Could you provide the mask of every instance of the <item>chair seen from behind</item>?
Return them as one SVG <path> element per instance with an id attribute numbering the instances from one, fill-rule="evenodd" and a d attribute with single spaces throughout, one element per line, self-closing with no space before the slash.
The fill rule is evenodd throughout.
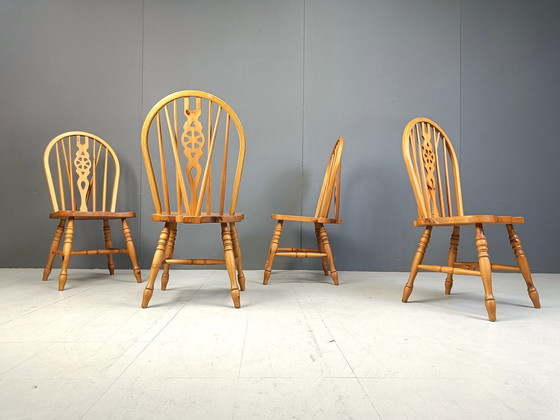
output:
<path id="1" fill-rule="evenodd" d="M 230 282 L 230 293 L 235 307 L 240 308 L 240 290 L 245 290 L 245 279 L 242 268 L 242 257 L 236 224 L 245 218 L 242 213 L 235 213 L 245 154 L 245 137 L 241 122 L 231 107 L 220 99 L 206 92 L 187 90 L 171 94 L 159 101 L 149 112 L 142 127 L 141 138 L 142 152 L 155 209 L 151 220 L 164 223 L 153 258 L 149 279 L 143 294 L 142 307 L 146 309 L 152 296 L 157 275 L 162 265 L 161 289 L 166 290 L 169 278 L 169 270 L 171 264 L 196 265 L 206 265 L 225 264 Z M 176 240 L 179 224 L 198 224 L 215 223 L 220 225 L 224 259 L 212 259 L 174 258 Z"/>
<path id="2" fill-rule="evenodd" d="M 321 258 L 323 271 L 326 277 L 330 273 L 335 285 L 339 284 L 338 277 L 327 233 L 324 224 L 339 224 L 343 222 L 339 219 L 340 193 L 341 164 L 344 140 L 341 136 L 336 143 L 331 154 L 324 177 L 314 217 L 277 214 L 270 215 L 272 219 L 277 220 L 270 245 L 267 259 L 264 270 L 264 277 L 263 284 L 267 285 L 271 275 L 272 267 L 275 257 Z M 314 224 L 317 243 L 317 248 L 278 248 L 284 221 L 306 222 Z M 334 213 L 330 218 L 329 213 Z"/>
<path id="3" fill-rule="evenodd" d="M 512 225 L 524 223 L 524 217 L 484 215 L 464 215 L 460 176 L 458 160 L 450 140 L 443 130 L 434 122 L 426 118 L 415 118 L 406 125 L 402 138 L 403 156 L 418 208 L 418 217 L 414 222 L 414 226 L 425 228 L 413 260 L 408 280 L 404 288 L 402 301 L 407 302 L 412 291 L 415 278 L 419 270 L 425 270 L 446 273 L 445 293 L 450 295 L 453 284 L 453 274 L 475 275 L 481 277 L 485 293 L 485 304 L 489 320 L 496 321 L 496 306 L 492 288 L 492 270 L 516 271 L 521 273 L 526 283 L 529 296 L 535 308 L 540 308 L 539 295 L 533 283 L 529 266 L 518 236 Z M 489 256 L 488 245 L 483 225 L 498 224 L 505 225 L 517 264 L 517 266 L 491 264 Z M 438 226 L 453 226 L 447 262 L 446 266 L 421 264 L 430 240 L 432 229 Z M 475 241 L 478 257 L 476 262 L 458 262 L 457 257 L 461 226 L 471 226 L 475 227 Z"/>
<path id="4" fill-rule="evenodd" d="M 47 263 L 44 269 L 43 280 L 47 280 L 52 269 L 52 264 L 56 256 L 62 256 L 61 270 L 59 276 L 59 290 L 64 290 L 67 279 L 68 266 L 72 255 L 107 255 L 109 273 L 114 274 L 113 254 L 128 254 L 132 264 L 134 275 L 139 284 L 141 280 L 141 273 L 138 264 L 134 245 L 127 219 L 135 217 L 135 212 L 117 212 L 116 209 L 120 169 L 119 161 L 113 149 L 103 139 L 90 133 L 78 131 L 62 133 L 51 141 L 44 152 L 44 168 L 53 209 L 49 217 L 60 220 L 52 242 Z M 72 250 L 76 220 L 102 220 L 105 245 L 105 249 Z M 109 220 L 112 219 L 120 219 L 126 243 L 126 249 L 113 248 Z M 64 236 L 62 251 L 58 249 Z"/>

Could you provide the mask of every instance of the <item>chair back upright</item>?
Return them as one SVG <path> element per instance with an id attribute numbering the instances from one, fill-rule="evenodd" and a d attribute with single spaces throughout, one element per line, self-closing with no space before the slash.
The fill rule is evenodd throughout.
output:
<path id="1" fill-rule="evenodd" d="M 99 137 L 87 132 L 77 131 L 71 131 L 59 135 L 50 142 L 45 150 L 43 160 L 50 196 L 54 212 L 62 211 L 97 212 L 115 212 L 120 172 L 119 160 L 111 146 Z M 51 167 L 55 172 L 54 176 Z"/>
<path id="2" fill-rule="evenodd" d="M 408 123 L 404 130 L 402 140 L 403 156 L 418 208 L 418 218 L 424 218 L 460 216 L 464 215 L 458 160 L 452 145 L 446 133 L 434 122 L 426 118 L 415 118 Z"/>
<path id="3" fill-rule="evenodd" d="M 165 215 L 176 214 L 180 216 L 200 216 L 206 214 L 235 214 L 238 195 L 245 153 L 245 136 L 240 120 L 230 106 L 220 99 L 206 92 L 188 90 L 174 93 L 160 100 L 149 112 L 144 122 L 141 133 L 141 144 L 143 157 L 156 213 Z"/>
<path id="4" fill-rule="evenodd" d="M 314 217 L 323 218 L 328 218 L 331 207 L 331 204 L 334 200 L 334 219 L 339 219 L 340 193 L 341 163 L 344 144 L 344 137 L 339 137 L 333 149 L 326 169 Z"/>

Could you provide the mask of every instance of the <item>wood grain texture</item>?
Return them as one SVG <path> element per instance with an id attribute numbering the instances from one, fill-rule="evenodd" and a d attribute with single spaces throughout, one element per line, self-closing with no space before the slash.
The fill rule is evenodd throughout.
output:
<path id="1" fill-rule="evenodd" d="M 167 222 L 164 226 L 160 234 L 157 246 L 152 261 L 148 281 L 144 290 L 141 305 L 142 308 L 147 308 L 152 297 L 156 278 L 160 268 L 164 261 L 166 248 L 169 236 L 171 223 Z"/>
<path id="2" fill-rule="evenodd" d="M 239 241 L 239 237 L 237 229 L 235 223 L 229 223 L 232 239 L 233 249 L 235 258 L 235 262 L 237 273 L 237 277 L 240 290 L 243 291 L 245 290 L 245 277 L 243 271 L 243 264 L 242 253 Z"/>
<path id="3" fill-rule="evenodd" d="M 166 246 L 165 253 L 165 257 L 163 267 L 164 267 L 163 272 L 161 278 L 161 290 L 164 291 L 167 289 L 167 285 L 169 280 L 170 261 L 173 257 L 177 232 L 177 223 L 170 223 L 169 225 L 170 231 L 168 240 Z"/>
<path id="4" fill-rule="evenodd" d="M 104 219 L 103 222 L 103 227 L 105 246 L 106 249 L 109 250 L 113 248 L 111 235 L 110 226 L 108 220 L 109 219 Z M 107 254 L 108 262 L 108 268 L 110 275 L 114 275 L 114 261 L 112 253 L 108 253 L 110 254 Z"/>
<path id="5" fill-rule="evenodd" d="M 271 218 L 278 221 L 275 228 L 269 249 L 267 260 L 265 264 L 263 284 L 268 284 L 271 274 L 273 262 L 276 256 L 283 257 L 308 258 L 321 258 L 323 272 L 326 276 L 330 271 L 334 284 L 339 285 L 338 276 L 334 264 L 334 259 L 324 224 L 341 224 L 342 222 L 339 217 L 340 203 L 340 188 L 342 155 L 344 144 L 344 138 L 340 136 L 335 145 L 329 159 L 323 180 L 314 216 L 308 216 L 277 214 L 272 214 Z M 277 248 L 282 230 L 283 221 L 313 223 L 314 225 L 318 249 L 298 248 Z"/>
<path id="6" fill-rule="evenodd" d="M 59 212 L 50 213 L 48 218 L 57 219 L 67 219 L 72 218 L 75 220 L 97 220 L 131 218 L 137 217 L 135 212 L 109 212 L 93 211 L 89 212 L 71 211 L 57 211 Z"/>
<path id="7" fill-rule="evenodd" d="M 54 237 L 51 246 L 47 263 L 44 269 L 43 277 L 43 281 L 47 281 L 52 269 L 52 264 L 58 250 L 61 238 L 63 233 L 66 220 L 62 219 L 59 223 L 56 229 Z"/>
<path id="8" fill-rule="evenodd" d="M 152 221 L 161 222 L 166 222 L 185 223 L 192 224 L 215 223 L 233 223 L 242 221 L 244 218 L 244 214 L 240 213 L 236 213 L 232 215 L 226 214 L 221 215 L 216 213 L 208 214 L 204 214 L 197 216 L 180 215 L 175 213 L 169 214 L 152 214 Z"/>
<path id="9" fill-rule="evenodd" d="M 529 296 L 535 308 L 540 308 L 541 306 L 538 292 L 533 283 L 531 274 L 528 262 L 522 247 L 521 242 L 512 224 L 508 224 L 506 227 L 513 252 L 523 277 L 526 283 Z"/>
<path id="10" fill-rule="evenodd" d="M 109 273 L 114 274 L 114 263 L 113 254 L 129 254 L 136 280 L 141 282 L 141 276 L 137 261 L 131 234 L 126 219 L 136 217 L 135 212 L 116 212 L 120 172 L 120 165 L 117 155 L 108 143 L 96 135 L 81 131 L 71 131 L 59 135 L 48 144 L 43 155 L 43 163 L 53 210 L 48 217 L 60 220 L 44 271 L 43 280 L 47 280 L 52 268 L 54 257 L 58 255 L 62 256 L 62 265 L 59 280 L 59 290 L 64 290 L 68 275 L 67 271 L 71 255 L 107 255 Z M 105 250 L 92 249 L 72 251 L 75 224 L 76 220 L 99 220 L 103 222 Z M 113 249 L 109 220 L 120 218 L 123 222 L 123 231 L 127 245 L 127 249 Z M 58 251 L 60 240 L 67 220 L 63 251 Z"/>
<path id="11" fill-rule="evenodd" d="M 448 256 L 448 267 L 454 267 L 456 262 L 460 237 L 460 226 L 454 226 L 450 241 L 450 246 Z M 445 283 L 445 294 L 449 295 L 451 292 L 453 284 L 453 273 L 448 273 Z"/>
<path id="12" fill-rule="evenodd" d="M 158 269 L 163 263 L 162 290 L 166 289 L 169 279 L 169 269 L 171 264 L 198 265 L 225 264 L 230 281 L 230 291 L 235 308 L 240 306 L 240 290 L 245 290 L 245 279 L 242 268 L 242 257 L 238 234 L 235 223 L 244 220 L 244 214 L 236 212 L 237 201 L 245 156 L 245 134 L 239 118 L 228 104 L 216 96 L 200 91 L 189 90 L 172 93 L 157 102 L 147 114 L 141 130 L 141 149 L 155 210 L 152 216 L 152 221 L 165 223 L 169 230 L 163 246 L 161 234 L 155 253 L 149 280 L 141 306 L 146 308 L 153 293 L 153 283 Z M 178 224 L 199 224 L 216 223 L 221 225 L 225 259 L 196 259 L 174 258 Z"/>
<path id="13" fill-rule="evenodd" d="M 231 233 L 226 222 L 221 224 L 222 237 L 226 266 L 228 274 L 230 281 L 230 292 L 235 308 L 240 308 L 240 292 L 236 277 L 236 271 L 235 256 L 233 250 L 233 243 L 231 237 Z"/>
<path id="14" fill-rule="evenodd" d="M 271 275 L 272 266 L 279 246 L 280 237 L 282 236 L 283 220 L 279 220 L 276 225 L 273 234 L 269 248 L 268 256 L 265 264 L 264 271 L 264 276 L 263 283 L 264 285 L 268 284 L 269 279 Z"/>
<path id="15" fill-rule="evenodd" d="M 315 223 L 315 234 L 318 247 L 318 252 L 325 253 L 324 248 L 321 240 L 320 233 L 320 227 L 319 223 Z M 324 275 L 327 276 L 329 271 L 327 258 L 323 257 L 321 261 L 322 263 L 322 267 Z"/>
<path id="16" fill-rule="evenodd" d="M 436 227 L 436 225 L 443 226 L 474 225 L 478 223 L 487 225 L 490 224 L 520 224 L 524 223 L 524 217 L 505 216 L 483 215 L 470 215 L 468 216 L 458 216 L 435 218 L 425 218 L 414 220 L 414 226 L 418 227 L 431 225 Z"/>
<path id="17" fill-rule="evenodd" d="M 492 270 L 515 271 L 521 272 L 526 282 L 530 299 L 536 308 L 540 308 L 540 303 L 538 293 L 533 283 L 529 267 L 519 239 L 513 228 L 513 224 L 524 224 L 524 218 L 517 216 L 469 215 L 464 214 L 459 165 L 454 149 L 446 133 L 434 122 L 426 118 L 415 118 L 406 125 L 402 138 L 403 157 L 416 201 L 418 217 L 413 223 L 415 227 L 426 227 L 412 262 L 409 278 L 403 290 L 403 303 L 409 300 L 415 279 L 419 269 L 437 272 L 447 273 L 445 284 L 445 293 L 450 295 L 453 284 L 453 274 L 475 275 L 481 277 L 485 293 L 485 305 L 490 321 L 496 321 L 496 304 L 492 289 Z M 506 226 L 511 244 L 518 266 L 491 264 L 488 249 L 488 245 L 483 226 L 490 224 L 502 224 Z M 453 226 L 446 266 L 421 264 L 430 240 L 432 228 L 436 226 Z M 475 226 L 475 240 L 478 262 L 462 262 L 457 260 L 460 226 Z"/>

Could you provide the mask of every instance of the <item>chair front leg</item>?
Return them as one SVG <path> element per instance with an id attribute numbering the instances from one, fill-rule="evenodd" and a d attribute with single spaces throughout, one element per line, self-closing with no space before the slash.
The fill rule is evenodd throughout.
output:
<path id="1" fill-rule="evenodd" d="M 315 233 L 319 252 L 324 253 L 326 253 L 325 252 L 320 236 L 320 227 L 318 223 L 315 223 Z M 322 264 L 322 268 L 325 276 L 327 276 L 329 271 L 328 272 L 328 267 L 327 258 L 322 256 L 321 260 Z"/>
<path id="2" fill-rule="evenodd" d="M 508 224 L 506 228 L 508 232 L 510 242 L 518 265 L 526 283 L 529 296 L 535 308 L 540 308 L 541 306 L 538 292 L 533 283 L 532 277 L 527 259 L 522 248 L 521 242 L 512 225 Z"/>
<path id="3" fill-rule="evenodd" d="M 65 235 L 63 247 L 63 253 L 62 260 L 61 269 L 59 277 L 59 285 L 58 290 L 63 292 L 67 279 L 67 272 L 70 260 L 74 231 L 74 218 L 69 218 L 65 232 Z"/>
<path id="4" fill-rule="evenodd" d="M 242 255 L 241 248 L 239 242 L 239 238 L 237 229 L 235 223 L 229 223 L 233 245 L 233 249 L 237 271 L 238 279 L 239 286 L 241 291 L 245 291 L 245 277 L 243 272 L 242 261 Z"/>
<path id="5" fill-rule="evenodd" d="M 478 256 L 479 268 L 485 292 L 485 304 L 488 315 L 488 319 L 491 321 L 496 321 L 496 305 L 492 289 L 492 278 L 491 265 L 488 250 L 488 246 L 482 224 L 476 224 L 475 228 L 476 234 L 476 244 Z"/>
<path id="6" fill-rule="evenodd" d="M 415 278 L 419 270 L 418 267 L 422 262 L 431 237 L 432 226 L 427 226 L 420 239 L 420 241 L 412 263 L 410 272 L 408 280 L 405 286 L 403 291 L 402 302 L 407 302 L 409 297 L 412 292 Z"/>
<path id="7" fill-rule="evenodd" d="M 324 250 L 327 255 L 327 259 L 332 278 L 335 285 L 339 286 L 338 275 L 334 263 L 334 259 L 332 253 L 326 230 L 322 223 L 318 223 L 319 229 L 319 234 L 322 245 Z"/>
<path id="8" fill-rule="evenodd" d="M 269 249 L 267 260 L 265 264 L 263 284 L 266 285 L 271 275 L 271 271 L 274 259 L 279 245 L 279 241 L 282 234 L 283 221 L 278 219 L 272 238 Z"/>
<path id="9" fill-rule="evenodd" d="M 109 220 L 105 219 L 103 221 L 103 230 L 104 234 L 105 246 L 106 249 L 110 249 L 113 247 L 112 242 L 109 222 L 107 221 Z M 114 262 L 113 255 L 111 254 L 107 254 L 108 264 L 108 268 L 110 275 L 114 275 Z"/>
<path id="10" fill-rule="evenodd" d="M 224 249 L 224 256 L 227 270 L 230 281 L 230 291 L 231 295 L 235 308 L 240 308 L 240 293 L 238 284 L 236 279 L 236 275 L 235 254 L 234 256 L 231 234 L 229 229 L 227 223 L 221 223 L 221 228 L 222 238 Z"/>
<path id="11" fill-rule="evenodd" d="M 59 246 L 63 231 L 64 231 L 65 221 L 64 219 L 61 219 L 56 229 L 54 237 L 51 245 L 47 263 L 45 267 L 42 280 L 45 281 L 47 280 L 51 272 L 52 268 L 52 264 L 56 255 L 56 251 L 58 251 Z"/>
<path id="12" fill-rule="evenodd" d="M 155 281 L 160 268 L 164 260 L 164 254 L 168 239 L 169 235 L 170 227 L 171 222 L 166 222 L 161 232 L 156 249 L 152 262 L 149 278 L 143 294 L 142 305 L 141 303 L 142 308 L 146 308 L 148 305 L 153 293 Z"/>
<path id="13" fill-rule="evenodd" d="M 460 241 L 460 226 L 454 226 L 450 242 L 450 247 L 448 257 L 448 266 L 452 268 L 457 258 L 459 239 Z M 453 274 L 449 273 L 446 278 L 445 285 L 445 294 L 450 295 L 453 284 Z"/>
<path id="14" fill-rule="evenodd" d="M 177 233 L 177 223 L 170 223 L 170 232 L 168 241 L 166 246 L 165 253 L 165 260 L 169 259 L 173 257 L 175 244 Z M 161 290 L 164 291 L 167 289 L 167 285 L 169 280 L 169 276 L 170 264 L 164 262 L 163 267 L 164 265 L 163 272 L 161 278 Z"/>
<path id="15" fill-rule="evenodd" d="M 134 275 L 138 284 L 142 282 L 141 275 L 141 271 L 138 264 L 134 243 L 132 237 L 130 228 L 125 217 L 121 219 L 122 224 L 123 236 L 124 234 L 128 254 L 132 264 Z"/>

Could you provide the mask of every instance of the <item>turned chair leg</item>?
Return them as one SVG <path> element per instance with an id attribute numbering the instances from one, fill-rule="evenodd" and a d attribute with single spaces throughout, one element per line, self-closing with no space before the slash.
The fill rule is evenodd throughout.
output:
<path id="1" fill-rule="evenodd" d="M 334 259 L 332 253 L 326 230 L 322 223 L 318 223 L 319 229 L 319 235 L 324 251 L 327 255 L 327 258 L 332 279 L 335 285 L 339 285 L 338 276 L 334 263 Z"/>
<path id="2" fill-rule="evenodd" d="M 236 269 L 235 258 L 230 230 L 229 229 L 227 223 L 221 223 L 222 241 L 223 241 L 225 262 L 228 274 L 230 281 L 230 289 L 231 295 L 235 308 L 240 308 L 240 293 L 239 288 L 236 277 Z"/>
<path id="3" fill-rule="evenodd" d="M 134 275 L 138 284 L 142 282 L 141 275 L 141 271 L 138 264 L 134 243 L 132 238 L 131 231 L 127 222 L 126 218 L 121 218 L 123 234 L 124 235 L 129 257 L 131 261 Z"/>
<path id="4" fill-rule="evenodd" d="M 109 223 L 107 219 L 103 219 L 103 228 L 105 243 L 105 247 L 106 249 L 110 249 L 113 247 L 112 242 L 111 233 Z M 107 254 L 108 262 L 108 268 L 110 275 L 114 275 L 114 259 L 112 254 Z"/>
<path id="5" fill-rule="evenodd" d="M 73 237 L 74 233 L 74 219 L 69 217 L 65 233 L 63 248 L 63 253 L 62 260 L 61 269 L 59 277 L 59 285 L 58 290 L 63 292 L 67 279 L 67 272 L 69 264 L 71 254 Z"/>
<path id="6" fill-rule="evenodd" d="M 167 222 L 161 232 L 156 249 L 152 262 L 149 278 L 143 294 L 142 305 L 141 303 L 142 308 L 146 308 L 148 305 L 153 293 L 155 281 L 160 268 L 164 260 L 164 254 L 167 242 L 169 237 L 170 225 L 171 223 Z"/>
<path id="7" fill-rule="evenodd" d="M 245 283 L 246 283 L 242 265 L 242 255 L 241 248 L 239 242 L 238 232 L 235 223 L 231 222 L 230 224 L 231 238 L 232 236 L 233 249 L 237 271 L 238 279 L 238 283 L 241 291 L 245 291 Z"/>
<path id="8" fill-rule="evenodd" d="M 317 241 L 318 247 L 319 252 L 324 253 L 325 253 L 325 251 L 322 242 L 320 238 L 320 228 L 318 223 L 315 223 L 315 233 Z M 322 268 L 325 276 L 328 276 L 328 267 L 327 258 L 322 256 L 321 260 L 322 264 Z"/>
<path id="9" fill-rule="evenodd" d="M 177 233 L 177 223 L 170 223 L 170 232 L 165 251 L 165 260 L 173 258 L 175 244 Z M 167 285 L 169 280 L 169 276 L 170 264 L 164 262 L 163 267 L 163 272 L 161 278 L 161 290 L 164 291 L 167 289 Z"/>
<path id="10" fill-rule="evenodd" d="M 457 259 L 458 247 L 459 242 L 460 238 L 460 226 L 454 226 L 450 242 L 450 247 L 448 257 L 448 266 L 453 267 Z M 445 285 L 445 294 L 450 295 L 453 284 L 453 274 L 449 273 L 446 278 Z"/>
<path id="11" fill-rule="evenodd" d="M 265 263 L 263 284 L 266 285 L 271 275 L 271 271 L 274 259 L 279 245 L 279 241 L 282 234 L 283 221 L 279 220 L 276 225 L 272 238 L 270 246 L 266 263 Z"/>
<path id="12" fill-rule="evenodd" d="M 491 265 L 488 250 L 488 246 L 482 224 L 476 224 L 475 228 L 476 232 L 476 244 L 478 256 L 479 268 L 485 292 L 485 304 L 488 315 L 488 319 L 491 321 L 496 321 L 496 305 L 492 289 L 492 278 Z"/>
<path id="13" fill-rule="evenodd" d="M 508 232 L 510 242 L 518 265 L 526 283 L 529 296 L 535 308 L 540 308 L 541 306 L 538 292 L 533 283 L 533 282 L 529 266 L 526 257 L 522 248 L 521 242 L 512 225 L 508 224 L 506 228 Z"/>
<path id="14" fill-rule="evenodd" d="M 64 219 L 61 219 L 56 229 L 54 237 L 51 245 L 47 263 L 45 267 L 42 280 L 45 281 L 47 280 L 51 272 L 52 268 L 52 264 L 56 256 L 56 251 L 58 251 L 59 246 L 63 231 L 64 231 L 65 221 Z"/>
<path id="15" fill-rule="evenodd" d="M 422 262 L 428 245 L 431 237 L 432 226 L 427 226 L 420 239 L 420 241 L 412 263 L 410 272 L 408 280 L 405 286 L 403 291 L 402 302 L 407 302 L 410 295 L 412 291 L 415 278 L 419 270 L 418 267 Z"/>

